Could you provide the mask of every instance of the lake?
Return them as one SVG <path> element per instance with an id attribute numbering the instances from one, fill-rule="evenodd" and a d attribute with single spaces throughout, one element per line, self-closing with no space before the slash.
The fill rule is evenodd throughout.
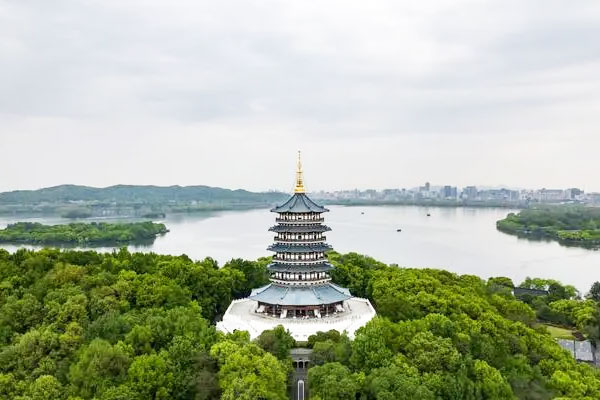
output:
<path id="1" fill-rule="evenodd" d="M 555 242 L 520 239 L 497 231 L 494 223 L 512 211 L 506 209 L 403 206 L 365 206 L 355 207 L 329 206 L 331 211 L 325 215 L 326 222 L 333 230 L 327 234 L 329 243 L 339 252 L 358 252 L 387 263 L 395 263 L 401 266 L 442 268 L 461 274 L 473 274 L 485 278 L 492 276 L 508 276 L 518 285 L 526 276 L 549 278 L 573 285 L 585 294 L 595 280 L 600 280 L 600 251 L 561 246 Z M 168 215 L 163 221 L 171 231 L 148 246 L 129 246 L 130 250 L 166 254 L 186 254 L 193 259 L 201 259 L 207 256 L 213 257 L 221 264 L 232 258 L 254 259 L 271 254 L 266 248 L 273 241 L 273 233 L 266 230 L 274 224 L 275 214 L 262 210 L 231 211 Z M 72 221 L 59 218 L 28 218 L 0 217 L 0 228 L 17 221 L 35 221 L 48 224 L 67 223 Z M 7 250 L 13 251 L 20 246 L 1 245 Z M 113 248 L 94 248 L 99 251 L 111 251 Z"/>

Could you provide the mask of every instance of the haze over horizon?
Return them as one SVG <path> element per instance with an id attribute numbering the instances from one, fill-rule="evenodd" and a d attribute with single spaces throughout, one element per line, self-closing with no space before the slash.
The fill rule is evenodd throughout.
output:
<path id="1" fill-rule="evenodd" d="M 600 1 L 567 2 L 563 1 L 437 1 L 425 3 L 323 1 L 319 2 L 234 1 L 230 2 L 164 1 L 0 1 L 0 192 L 68 184 L 102 187 L 118 184 L 173 185 L 204 185 L 255 191 L 276 190 L 287 192 L 293 187 L 296 150 L 302 149 L 307 190 L 410 188 L 428 181 L 435 184 L 555 188 L 579 187 L 587 191 L 600 191 L 598 156 L 600 141 Z"/>

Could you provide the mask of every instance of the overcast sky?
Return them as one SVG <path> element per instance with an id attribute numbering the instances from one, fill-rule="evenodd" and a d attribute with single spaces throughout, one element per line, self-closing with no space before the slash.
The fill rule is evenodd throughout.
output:
<path id="1" fill-rule="evenodd" d="M 209 1 L 101 0 L 96 1 L 0 0 L 0 190 L 29 189 L 67 183 L 103 186 L 115 184 L 206 185 L 255 190 L 292 190 L 296 150 L 303 150 L 307 190 L 366 188 L 411 187 L 424 183 L 459 185 L 507 185 L 513 187 L 579 187 L 600 192 L 600 1 L 507 0 L 397 1 Z"/>

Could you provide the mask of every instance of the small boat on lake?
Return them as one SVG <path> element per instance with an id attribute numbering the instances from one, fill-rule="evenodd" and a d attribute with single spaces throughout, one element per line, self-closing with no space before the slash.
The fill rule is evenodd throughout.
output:
<path id="1" fill-rule="evenodd" d="M 430 217 L 432 215 L 429 213 L 427 213 L 427 216 Z"/>
<path id="2" fill-rule="evenodd" d="M 397 232 L 401 232 L 402 231 L 399 227 L 397 230 Z"/>

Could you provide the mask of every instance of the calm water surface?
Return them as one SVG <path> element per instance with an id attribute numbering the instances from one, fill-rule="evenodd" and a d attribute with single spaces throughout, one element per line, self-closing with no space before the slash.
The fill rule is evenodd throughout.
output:
<path id="1" fill-rule="evenodd" d="M 519 284 L 526 276 L 552 278 L 576 286 L 581 292 L 587 292 L 593 282 L 600 279 L 600 251 L 565 247 L 550 241 L 530 241 L 501 233 L 495 229 L 495 221 L 504 217 L 511 210 L 483 208 L 452 208 L 401 206 L 351 207 L 330 206 L 331 212 L 326 214 L 326 223 L 334 230 L 327 234 L 329 243 L 339 252 L 353 251 L 371 256 L 386 263 L 395 263 L 401 266 L 442 268 L 461 274 L 473 274 L 485 278 L 492 276 L 508 276 Z M 252 210 L 211 213 L 172 215 L 163 220 L 171 231 L 148 246 L 129 246 L 130 250 L 171 254 L 186 254 L 195 260 L 210 256 L 223 263 L 232 258 L 254 259 L 272 254 L 265 249 L 273 241 L 273 233 L 266 230 L 274 224 L 275 215 L 267 210 Z M 60 218 L 37 218 L 28 220 L 51 224 L 71 222 Z M 0 217 L 0 228 L 17 220 Z M 19 246 L 3 245 L 8 250 L 13 251 Z M 112 248 L 95 248 L 101 252 Z M 399 227 L 403 232 L 396 232 Z"/>

